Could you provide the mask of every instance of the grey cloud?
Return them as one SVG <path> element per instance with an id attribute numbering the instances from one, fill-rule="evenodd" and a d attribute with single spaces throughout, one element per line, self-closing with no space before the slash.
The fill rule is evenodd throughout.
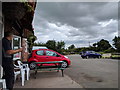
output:
<path id="1" fill-rule="evenodd" d="M 96 2 L 98 3 L 93 2 L 87 3 L 60 3 L 56 2 L 58 3 L 38 3 L 39 12 L 41 12 L 40 14 L 44 19 L 45 17 L 48 21 L 52 22 L 56 22 L 57 21 L 63 23 L 61 24 L 65 24 L 65 23 L 74 27 L 79 27 L 89 25 L 87 26 L 95 25 L 95 23 L 102 20 L 102 21 L 107 20 L 113 18 L 117 19 L 117 3 L 104 3 L 106 2 L 101 3 L 100 1 L 100 3 Z"/>
<path id="2" fill-rule="evenodd" d="M 67 44 L 74 43 L 75 43 L 78 45 L 83 45 L 87 44 L 90 39 L 91 42 L 95 42 L 103 38 L 110 40 L 112 39 L 117 31 L 117 23 L 118 22 L 112 23 L 105 27 L 103 27 L 97 23 L 101 22 L 105 22 L 111 20 L 109 19 L 115 20 L 117 21 L 118 17 L 118 3 L 113 2 L 107 3 L 109 2 L 88 2 L 82 3 L 84 2 L 76 3 L 63 3 L 57 2 L 52 3 L 46 2 L 47 3 L 39 2 L 37 4 L 37 8 L 36 8 L 34 20 L 35 34 L 40 38 L 42 38 L 41 42 L 42 41 L 46 41 L 48 39 L 53 39 L 53 38 L 57 40 L 65 40 Z M 42 37 L 46 36 L 45 37 L 45 38 Z M 39 40 L 36 41 L 40 41 L 40 39 Z M 55 25 L 50 25 L 53 24 Z"/>

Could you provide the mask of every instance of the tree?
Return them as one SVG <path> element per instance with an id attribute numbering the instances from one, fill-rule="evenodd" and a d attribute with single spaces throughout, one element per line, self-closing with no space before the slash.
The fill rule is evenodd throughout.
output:
<path id="1" fill-rule="evenodd" d="M 120 53 L 120 37 L 118 36 L 119 37 L 115 36 L 113 40 L 111 41 L 113 41 L 113 45 L 114 45 L 118 53 L 119 51 Z"/>
<path id="2" fill-rule="evenodd" d="M 34 42 L 37 38 L 34 34 L 30 34 L 28 38 L 27 39 L 29 47 L 29 52 L 31 53 L 32 52 L 32 48 L 34 44 Z"/>
<path id="3" fill-rule="evenodd" d="M 75 47 L 75 45 L 73 44 L 69 46 L 68 49 L 74 49 Z"/>
<path id="4" fill-rule="evenodd" d="M 90 47 L 88 48 L 94 51 L 97 51 L 97 43 L 92 43 L 94 44 Z"/>
<path id="5" fill-rule="evenodd" d="M 60 43 L 58 40 L 57 45 L 57 49 L 61 49 L 65 47 L 65 42 L 64 41 L 60 41 Z"/>
<path id="6" fill-rule="evenodd" d="M 97 43 L 95 43 L 94 42 L 93 47 L 96 47 L 97 45 Z"/>
<path id="7" fill-rule="evenodd" d="M 49 49 L 55 50 L 56 52 L 57 48 L 56 45 L 56 41 L 54 40 L 48 40 L 46 43 L 46 47 Z"/>
<path id="8" fill-rule="evenodd" d="M 110 48 L 111 48 L 111 46 L 109 42 L 109 41 L 102 39 L 98 42 L 97 43 L 97 50 L 100 51 L 104 51 Z"/>
<path id="9" fill-rule="evenodd" d="M 65 42 L 63 41 L 59 41 L 61 42 L 57 42 L 56 47 L 57 47 L 57 51 L 60 53 L 62 53 L 64 50 L 65 46 Z"/>
<path id="10" fill-rule="evenodd" d="M 49 40 L 45 43 L 39 43 L 41 42 L 34 43 L 34 46 L 45 46 L 49 49 L 55 50 L 56 51 L 62 54 L 65 50 L 64 47 L 65 49 L 65 42 L 64 41 L 60 41 L 56 42 L 55 40 Z"/>

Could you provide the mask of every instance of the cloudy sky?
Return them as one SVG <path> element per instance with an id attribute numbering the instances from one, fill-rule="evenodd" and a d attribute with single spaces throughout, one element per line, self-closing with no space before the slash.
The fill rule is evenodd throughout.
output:
<path id="1" fill-rule="evenodd" d="M 42 42 L 44 43 L 49 40 L 53 40 L 53 39 L 57 41 L 65 41 L 67 47 L 72 44 L 73 44 L 77 47 L 85 47 L 89 46 L 89 42 L 92 44 L 102 39 L 105 39 L 111 42 L 112 44 L 112 39 L 116 36 L 118 35 L 118 20 L 117 22 L 118 16 L 118 3 L 116 2 L 108 2 L 110 3 L 104 2 L 83 2 L 75 2 L 77 3 L 70 2 L 72 3 L 66 2 L 61 2 L 63 3 L 57 2 L 38 2 L 37 5 L 36 9 L 33 23 L 35 31 L 35 36 L 36 34 L 37 38 L 36 42 Z"/>

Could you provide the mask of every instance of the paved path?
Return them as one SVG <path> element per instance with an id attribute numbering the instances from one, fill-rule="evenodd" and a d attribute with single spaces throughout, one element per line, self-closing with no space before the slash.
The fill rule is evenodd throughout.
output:
<path id="1" fill-rule="evenodd" d="M 49 72 L 39 72 L 37 73 L 37 77 L 35 80 L 33 77 L 33 72 L 31 72 L 31 76 L 30 80 L 25 82 L 25 86 L 21 86 L 21 81 L 19 80 L 16 81 L 14 87 L 15 88 L 83 88 L 83 87 L 74 81 L 69 77 L 66 75 L 63 77 L 61 76 L 61 72 L 52 71 L 54 72 L 51 71 Z"/>

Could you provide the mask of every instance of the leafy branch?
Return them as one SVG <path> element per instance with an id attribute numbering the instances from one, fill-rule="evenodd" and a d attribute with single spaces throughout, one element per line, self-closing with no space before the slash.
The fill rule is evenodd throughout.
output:
<path id="1" fill-rule="evenodd" d="M 27 7 L 27 11 L 30 12 L 34 11 L 33 7 L 30 5 L 29 4 L 27 1 L 28 0 L 20 0 L 21 3 L 25 3 L 23 4 Z"/>

